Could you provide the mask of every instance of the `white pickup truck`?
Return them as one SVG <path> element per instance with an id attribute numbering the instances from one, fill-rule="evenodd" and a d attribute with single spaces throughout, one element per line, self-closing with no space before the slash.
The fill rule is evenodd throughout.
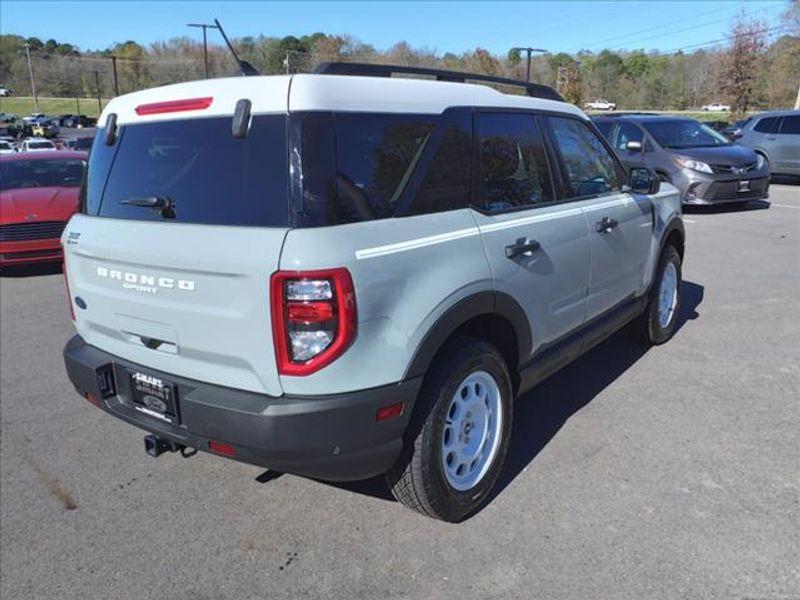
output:
<path id="1" fill-rule="evenodd" d="M 599 110 L 616 110 L 616 104 L 603 99 L 595 99 L 594 101 L 588 102 L 584 104 L 585 109 L 590 110 L 598 111 Z"/>

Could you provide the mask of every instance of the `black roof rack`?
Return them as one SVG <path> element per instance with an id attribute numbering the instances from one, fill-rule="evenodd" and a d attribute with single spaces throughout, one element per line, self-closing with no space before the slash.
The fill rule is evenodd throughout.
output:
<path id="1" fill-rule="evenodd" d="M 511 79 L 480 74 L 468 73 L 422 67 L 412 67 L 395 65 L 337 62 L 321 62 L 313 72 L 318 74 L 383 77 L 390 77 L 394 74 L 425 75 L 437 78 L 435 80 L 463 83 L 469 81 L 485 82 L 523 88 L 528 96 L 551 100 L 564 101 L 560 94 L 555 90 L 548 86 Z"/>

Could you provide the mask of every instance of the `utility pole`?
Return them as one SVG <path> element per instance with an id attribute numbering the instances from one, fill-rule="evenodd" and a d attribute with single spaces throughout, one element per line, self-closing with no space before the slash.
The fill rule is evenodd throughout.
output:
<path id="1" fill-rule="evenodd" d="M 27 43 L 23 44 L 25 49 L 26 53 L 29 72 L 30 76 L 31 86 L 34 103 L 35 111 L 38 112 L 39 108 L 33 72 L 30 54 L 30 45 Z"/>
<path id="2" fill-rule="evenodd" d="M 205 78 L 208 79 L 209 77 L 208 61 L 207 42 L 207 29 L 218 29 L 217 25 L 202 23 L 190 23 L 186 25 L 189 27 L 202 28 L 203 32 L 203 44 L 204 66 Z"/>
<path id="3" fill-rule="evenodd" d="M 542 53 L 547 53 L 547 50 L 543 49 L 528 47 L 515 47 L 511 50 L 519 52 L 527 52 L 526 83 L 530 83 L 531 57 L 533 52 Z"/>
<path id="4" fill-rule="evenodd" d="M 100 87 L 99 78 L 99 70 L 94 70 L 95 81 L 96 85 L 96 90 L 98 106 L 98 117 L 102 111 L 102 107 Z"/>
<path id="5" fill-rule="evenodd" d="M 114 83 L 115 96 L 119 96 L 118 76 L 117 73 L 117 57 L 112 55 L 110 58 L 112 62 L 113 83 Z"/>

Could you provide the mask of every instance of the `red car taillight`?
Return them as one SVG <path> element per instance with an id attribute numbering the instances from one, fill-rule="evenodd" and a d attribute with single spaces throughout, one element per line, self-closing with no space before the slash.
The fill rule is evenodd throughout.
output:
<path id="1" fill-rule="evenodd" d="M 328 365 L 342 354 L 355 339 L 357 318 L 355 293 L 351 277 L 346 268 L 325 270 L 295 272 L 291 271 L 280 271 L 272 274 L 270 284 L 271 311 L 274 343 L 279 374 L 299 376 L 309 375 Z"/>

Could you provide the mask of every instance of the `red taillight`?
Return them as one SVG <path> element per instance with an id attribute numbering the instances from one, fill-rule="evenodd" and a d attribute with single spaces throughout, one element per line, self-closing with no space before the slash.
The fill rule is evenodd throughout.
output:
<path id="1" fill-rule="evenodd" d="M 67 298 L 68 301 L 71 319 L 74 322 L 76 319 L 71 295 L 68 281 L 67 272 L 67 258 L 66 249 L 62 246 L 62 254 L 63 258 L 62 267 L 62 272 L 64 280 Z"/>
<path id="2" fill-rule="evenodd" d="M 137 115 L 146 115 L 197 110 L 202 110 L 207 108 L 213 103 L 213 97 L 195 98 L 160 102 L 138 105 L 135 109 Z"/>
<path id="3" fill-rule="evenodd" d="M 217 454 L 228 457 L 234 457 L 236 454 L 236 450 L 234 446 L 221 442 L 213 440 L 208 441 L 209 450 Z"/>
<path id="4" fill-rule="evenodd" d="M 325 270 L 295 272 L 281 271 L 272 274 L 270 284 L 270 300 L 274 342 L 279 375 L 303 376 L 316 372 L 338 358 L 349 346 L 355 338 L 357 321 L 355 295 L 352 279 L 346 268 Z"/>
<path id="5" fill-rule="evenodd" d="M 376 421 L 380 422 L 396 418 L 402 415 L 404 407 L 404 402 L 398 402 L 396 403 L 379 408 L 376 412 Z"/>

